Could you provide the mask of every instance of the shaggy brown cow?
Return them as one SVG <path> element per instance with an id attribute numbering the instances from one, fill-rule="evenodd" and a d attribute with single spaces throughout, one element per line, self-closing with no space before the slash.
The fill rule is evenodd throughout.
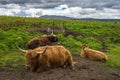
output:
<path id="1" fill-rule="evenodd" d="M 75 62 L 74 64 L 72 56 L 70 52 L 70 51 L 66 49 L 66 48 L 62 46 L 57 46 L 57 45 L 55 46 L 49 46 L 39 47 L 32 50 L 24 50 L 18 47 L 18 49 L 22 51 L 22 52 L 26 52 L 26 55 L 25 53 L 27 60 L 27 66 L 30 70 L 31 71 L 43 72 L 44 71 L 51 68 L 60 67 L 65 67 L 69 66 L 71 68 L 69 69 L 74 69 L 74 66 Z"/>
<path id="2" fill-rule="evenodd" d="M 37 38 L 31 39 L 33 40 L 28 41 L 26 45 L 28 49 L 34 49 L 41 46 L 51 45 L 55 42 L 58 42 L 58 40 L 57 36 L 52 33 L 51 35 L 45 36 L 41 36 Z"/>
<path id="3" fill-rule="evenodd" d="M 80 57 L 85 58 L 87 58 L 91 60 L 102 61 L 107 61 L 108 59 L 107 55 L 104 53 L 103 52 L 91 49 L 86 45 L 84 45 L 82 46 L 82 50 L 80 56 Z"/>

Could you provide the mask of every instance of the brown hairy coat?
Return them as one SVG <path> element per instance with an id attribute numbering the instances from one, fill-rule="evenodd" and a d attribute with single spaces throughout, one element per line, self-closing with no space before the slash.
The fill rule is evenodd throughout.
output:
<path id="1" fill-rule="evenodd" d="M 46 36 L 41 36 L 37 38 L 31 39 L 33 40 L 28 41 L 26 45 L 28 49 L 34 49 L 41 46 L 52 45 L 52 43 L 57 42 L 58 42 L 58 39 L 56 35 L 50 35 Z"/>
<path id="2" fill-rule="evenodd" d="M 70 52 L 70 51 L 66 49 L 66 48 L 62 46 L 57 46 L 58 45 L 54 46 L 49 46 L 39 47 L 32 50 L 26 50 L 25 56 L 26 54 L 27 63 L 26 65 L 29 70 L 32 71 L 42 72 L 51 68 L 61 67 L 65 67 L 69 66 L 70 69 L 74 69 L 74 66 L 75 62 L 74 64 L 72 56 Z"/>
<path id="3" fill-rule="evenodd" d="M 50 68 L 60 67 L 64 67 L 69 66 L 71 70 L 72 69 L 74 68 L 73 59 L 71 54 L 69 50 L 68 52 L 67 48 L 66 50 L 65 47 L 61 46 L 48 46 L 46 52 L 41 55 L 42 54 L 37 54 L 39 55 L 38 58 L 39 63 L 38 67 L 37 72 L 42 72 Z"/>
<path id="4" fill-rule="evenodd" d="M 107 55 L 104 53 L 103 52 L 91 49 L 86 45 L 84 45 L 82 46 L 82 50 L 80 56 L 80 57 L 85 58 L 87 58 L 91 60 L 102 61 L 107 61 L 108 59 Z"/>

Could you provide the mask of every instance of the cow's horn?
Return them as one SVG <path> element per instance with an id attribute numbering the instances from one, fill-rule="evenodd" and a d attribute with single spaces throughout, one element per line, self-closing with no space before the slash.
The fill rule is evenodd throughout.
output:
<path id="1" fill-rule="evenodd" d="M 44 54 L 47 49 L 47 45 L 44 50 L 36 53 L 40 54 Z"/>
<path id="2" fill-rule="evenodd" d="M 27 52 L 27 50 L 24 50 L 20 48 L 17 44 L 16 42 L 16 46 L 20 51 L 25 52 Z"/>
<path id="3" fill-rule="evenodd" d="M 51 35 L 54 35 L 53 30 L 52 31 Z"/>

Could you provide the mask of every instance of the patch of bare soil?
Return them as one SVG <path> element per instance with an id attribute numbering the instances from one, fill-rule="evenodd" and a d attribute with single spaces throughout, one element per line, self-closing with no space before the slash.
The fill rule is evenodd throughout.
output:
<path id="1" fill-rule="evenodd" d="M 0 80 L 120 80 L 120 70 L 113 68 L 108 67 L 103 65 L 103 63 L 94 61 L 92 61 L 80 58 L 78 55 L 74 55 L 74 60 L 78 62 L 75 67 L 75 70 L 70 70 L 68 67 L 67 69 L 59 68 L 52 69 L 41 73 L 32 72 L 26 71 L 26 70 L 25 66 L 22 66 L 16 69 L 12 70 L 2 70 L 4 69 L 0 68 Z"/>

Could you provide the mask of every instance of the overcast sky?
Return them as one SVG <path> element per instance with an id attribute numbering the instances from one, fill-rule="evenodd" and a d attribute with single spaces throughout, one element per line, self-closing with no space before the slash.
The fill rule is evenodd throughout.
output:
<path id="1" fill-rule="evenodd" d="M 97 18 L 102 19 L 100 18 L 105 19 L 120 19 L 120 0 L 0 0 L 0 15 L 4 15 L 17 16 L 22 16 L 35 17 L 39 17 L 43 15 L 55 15 L 71 17 L 78 18 Z"/>

